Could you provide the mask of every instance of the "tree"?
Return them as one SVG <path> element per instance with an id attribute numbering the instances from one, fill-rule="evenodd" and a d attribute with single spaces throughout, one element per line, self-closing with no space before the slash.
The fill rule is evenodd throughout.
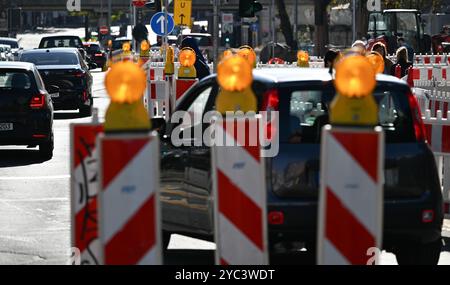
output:
<path id="1" fill-rule="evenodd" d="M 293 31 L 290 19 L 286 9 L 285 1 L 283 0 L 278 0 L 277 2 L 276 0 L 279 15 L 280 19 L 280 27 L 284 37 L 287 45 L 291 47 L 292 50 L 297 50 L 298 48 L 297 40 L 298 39 L 294 38 Z"/>

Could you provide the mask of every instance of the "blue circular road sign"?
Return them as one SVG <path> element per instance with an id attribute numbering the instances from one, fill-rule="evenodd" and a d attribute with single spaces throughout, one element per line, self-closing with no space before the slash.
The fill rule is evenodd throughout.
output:
<path id="1" fill-rule="evenodd" d="M 152 31 L 156 34 L 160 36 L 168 35 L 169 34 L 173 31 L 175 24 L 172 16 L 168 15 L 167 16 L 167 21 L 166 18 L 166 14 L 162 12 L 159 12 L 154 15 L 151 19 L 150 23 Z M 166 25 L 166 21 L 167 23 L 167 31 L 165 31 Z"/>

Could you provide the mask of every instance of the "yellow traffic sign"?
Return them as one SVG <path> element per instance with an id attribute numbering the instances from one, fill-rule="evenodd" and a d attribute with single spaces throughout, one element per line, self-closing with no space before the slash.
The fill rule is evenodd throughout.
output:
<path id="1" fill-rule="evenodd" d="M 175 23 L 176 25 L 185 26 L 190 26 L 191 22 L 192 6 L 192 0 L 175 0 L 174 9 L 174 17 Z"/>

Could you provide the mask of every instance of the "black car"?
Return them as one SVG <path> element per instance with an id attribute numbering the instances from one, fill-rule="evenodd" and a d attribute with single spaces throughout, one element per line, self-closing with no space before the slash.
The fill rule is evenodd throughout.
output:
<path id="1" fill-rule="evenodd" d="M 280 118 L 279 139 L 279 152 L 275 157 L 266 159 L 269 243 L 272 256 L 298 249 L 298 245 L 306 247 L 315 257 L 317 230 L 321 128 L 329 122 L 328 107 L 336 93 L 328 70 L 318 69 L 273 68 L 254 71 L 253 89 L 257 97 L 260 110 L 268 107 L 279 111 Z M 441 249 L 441 232 L 443 220 L 443 202 L 440 184 L 433 154 L 425 140 L 425 132 L 416 101 L 406 83 L 390 76 L 378 75 L 374 95 L 379 107 L 379 124 L 385 131 L 386 142 L 385 153 L 384 215 L 383 248 L 395 253 L 399 263 L 437 264 Z M 165 245 L 167 245 L 171 234 L 176 233 L 213 240 L 214 230 L 211 161 L 210 147 L 204 146 L 175 147 L 171 143 L 170 135 L 176 124 L 168 123 L 161 128 L 161 202 Z M 187 94 L 177 107 L 177 111 L 186 111 L 200 115 L 192 128 L 201 126 L 204 131 L 209 126 L 201 121 L 202 115 L 213 110 L 218 91 L 215 74 L 197 83 Z M 162 122 L 154 119 L 155 125 Z"/>
<path id="2" fill-rule="evenodd" d="M 35 63 L 46 85 L 55 85 L 60 88 L 59 93 L 53 94 L 52 99 L 55 110 L 72 110 L 79 109 L 81 115 L 86 116 L 90 116 L 92 112 L 93 101 L 92 92 L 93 79 L 88 66 L 82 58 L 77 49 L 73 48 L 57 48 L 53 49 L 38 49 L 25 51 L 21 54 L 20 61 Z"/>
<path id="3" fill-rule="evenodd" d="M 39 45 L 38 49 L 60 48 L 65 48 L 69 47 L 73 48 L 77 48 L 82 56 L 82 57 L 85 61 L 87 58 L 87 53 L 80 38 L 77 36 L 49 36 L 47 37 L 43 37 L 40 42 Z"/>
<path id="4" fill-rule="evenodd" d="M 50 159 L 53 154 L 54 143 L 53 128 L 53 105 L 49 93 L 59 92 L 57 87 L 48 85 L 46 90 L 43 82 L 36 67 L 32 63 L 10 62 L 2 62 L 0 65 L 0 145 L 25 145 L 31 147 L 39 146 L 40 155 L 45 159 Z"/>
<path id="5" fill-rule="evenodd" d="M 101 67 L 103 72 L 107 70 L 107 52 L 103 49 L 99 43 L 89 42 L 84 42 L 83 45 L 91 62 L 95 63 L 100 69 Z"/>

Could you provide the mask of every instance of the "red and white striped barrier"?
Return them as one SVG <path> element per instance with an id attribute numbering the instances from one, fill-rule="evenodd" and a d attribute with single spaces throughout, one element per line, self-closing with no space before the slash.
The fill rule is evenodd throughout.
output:
<path id="1" fill-rule="evenodd" d="M 158 137 L 151 135 L 137 135 L 114 135 L 100 136 L 97 143 L 99 147 L 100 163 L 100 185 L 101 189 L 99 198 L 100 210 L 99 214 L 101 249 L 101 263 L 108 265 L 119 264 L 123 265 L 140 264 L 162 264 L 161 243 L 161 233 L 159 201 L 159 146 Z"/>
<path id="2" fill-rule="evenodd" d="M 147 81 L 147 87 L 146 96 L 144 96 L 144 105 L 148 112 L 150 118 L 161 117 L 165 117 L 167 118 L 171 115 L 168 109 L 169 103 L 169 99 L 170 85 L 168 81 L 162 80 L 154 80 L 150 81 Z"/>
<path id="3" fill-rule="evenodd" d="M 172 106 L 176 107 L 183 97 L 192 87 L 192 86 L 198 82 L 198 79 L 177 79 L 179 78 L 173 80 L 174 87 L 173 85 L 174 94 L 171 97 Z"/>
<path id="4" fill-rule="evenodd" d="M 437 111 L 437 116 L 432 118 L 431 114 L 431 110 L 427 110 L 423 119 L 424 124 L 426 129 L 427 140 L 434 153 L 438 155 L 446 154 L 450 154 L 450 121 L 448 116 L 450 116 L 450 111 L 447 115 L 447 118 L 443 118 L 441 111 Z"/>
<path id="5" fill-rule="evenodd" d="M 382 129 L 378 127 L 373 130 L 361 130 L 349 128 L 339 128 L 327 126 L 323 129 L 321 152 L 321 179 L 319 213 L 318 250 L 318 264 L 343 264 L 366 265 L 372 256 L 367 254 L 368 250 L 373 247 L 381 248 L 382 240 L 383 205 L 383 190 L 384 138 Z"/>
<path id="6" fill-rule="evenodd" d="M 240 119 L 235 120 L 229 119 L 215 123 L 215 138 L 221 138 L 220 142 L 233 142 L 235 146 L 213 146 L 212 156 L 213 185 L 215 201 L 214 213 L 215 221 L 215 239 L 217 247 L 216 254 L 216 264 L 227 265 L 261 265 L 268 264 L 268 242 L 267 235 L 265 175 L 264 160 L 261 156 L 261 148 L 256 134 L 250 134 L 250 129 L 258 130 L 258 123 L 256 119 Z M 255 143 L 251 143 L 251 138 L 255 138 Z"/>
<path id="7" fill-rule="evenodd" d="M 71 160 L 70 164 L 71 172 L 71 246 L 79 249 L 81 254 L 80 259 L 80 264 L 85 265 L 99 265 L 100 245 L 98 230 L 97 207 L 98 185 L 97 176 L 98 178 L 98 158 L 96 144 L 97 135 L 103 132 L 103 126 L 99 124 L 71 124 Z"/>

